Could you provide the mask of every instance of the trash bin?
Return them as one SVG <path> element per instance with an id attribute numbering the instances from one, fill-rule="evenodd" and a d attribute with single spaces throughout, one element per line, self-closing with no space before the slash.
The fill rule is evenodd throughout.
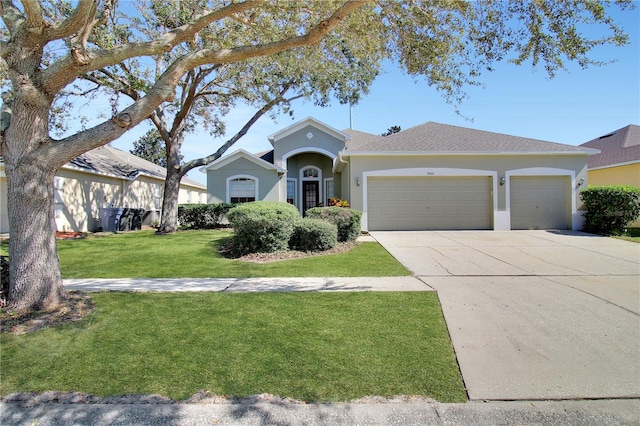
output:
<path id="1" fill-rule="evenodd" d="M 145 211 L 144 209 L 131 209 L 133 212 L 130 229 L 133 230 L 141 230 L 143 219 L 143 218 Z"/>
<path id="2" fill-rule="evenodd" d="M 133 213 L 133 209 L 128 208 L 124 208 L 126 209 L 123 209 L 122 213 L 119 219 L 119 231 L 128 231 L 132 229 L 131 227 L 134 211 Z"/>
<path id="3" fill-rule="evenodd" d="M 108 208 L 101 208 L 100 210 L 101 226 L 104 232 L 118 232 L 120 225 L 120 218 L 122 214 L 123 210 L 122 208 L 110 207 Z"/>

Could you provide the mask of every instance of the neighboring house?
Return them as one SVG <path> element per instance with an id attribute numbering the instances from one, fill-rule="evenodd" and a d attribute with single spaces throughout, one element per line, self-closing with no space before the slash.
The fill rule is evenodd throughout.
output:
<path id="1" fill-rule="evenodd" d="M 61 168 L 54 178 L 55 204 L 55 218 L 58 231 L 94 231 L 101 226 L 101 208 L 110 207 L 136 208 L 145 210 L 143 224 L 150 225 L 159 218 L 162 202 L 164 180 L 166 175 L 165 169 L 153 163 L 108 145 L 93 150 L 81 155 Z M 206 187 L 191 179 L 182 178 L 179 196 L 179 203 L 206 203 Z M 0 162 L 0 233 L 9 233 L 9 226 L 7 212 L 7 189 L 4 165 Z"/>
<path id="2" fill-rule="evenodd" d="M 629 125 L 620 129 L 585 143 L 581 146 L 600 150 L 600 154 L 588 157 L 588 174 L 589 184 L 594 186 L 611 185 L 627 185 L 640 187 L 640 125 Z M 640 227 L 640 219 L 630 226 Z"/>
<path id="3" fill-rule="evenodd" d="M 242 202 L 258 200 L 287 201 L 297 206 L 302 213 L 311 207 L 327 204 L 331 196 L 348 200 L 353 208 L 363 211 L 362 230 L 495 229 L 580 229 L 583 221 L 578 192 L 587 180 L 587 155 L 598 154 L 598 150 L 482 131 L 430 122 L 384 137 L 351 130 L 339 131 L 312 118 L 306 118 L 268 137 L 273 147 L 272 151 L 256 155 L 240 150 L 221 158 L 201 169 L 207 176 L 208 202 Z"/>

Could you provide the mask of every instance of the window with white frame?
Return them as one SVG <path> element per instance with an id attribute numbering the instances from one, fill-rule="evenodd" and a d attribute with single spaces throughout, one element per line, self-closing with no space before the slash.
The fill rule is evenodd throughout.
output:
<path id="1" fill-rule="evenodd" d="M 330 204 L 330 199 L 334 197 L 334 182 L 333 178 L 328 178 L 326 179 L 325 180 L 325 195 L 326 201 L 325 206 L 329 206 Z"/>
<path id="2" fill-rule="evenodd" d="M 296 192 L 297 187 L 296 183 L 297 183 L 295 179 L 287 179 L 287 202 L 290 204 L 296 205 Z"/>
<path id="3" fill-rule="evenodd" d="M 161 208 L 162 200 L 162 189 L 161 185 L 155 183 L 154 188 L 154 206 L 157 211 Z"/>
<path id="4" fill-rule="evenodd" d="M 303 177 L 306 178 L 318 178 L 319 176 L 319 169 L 318 169 L 314 167 L 307 167 L 303 172 Z"/>
<path id="5" fill-rule="evenodd" d="M 255 180 L 250 178 L 243 177 L 241 178 L 236 178 L 229 181 L 229 203 L 238 203 L 251 202 L 256 200 L 256 184 Z"/>

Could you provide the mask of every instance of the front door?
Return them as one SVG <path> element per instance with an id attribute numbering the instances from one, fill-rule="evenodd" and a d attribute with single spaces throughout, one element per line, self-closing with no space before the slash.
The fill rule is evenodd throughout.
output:
<path id="1" fill-rule="evenodd" d="M 302 186 L 303 211 L 303 215 L 308 209 L 318 206 L 319 200 L 319 181 L 303 181 Z"/>

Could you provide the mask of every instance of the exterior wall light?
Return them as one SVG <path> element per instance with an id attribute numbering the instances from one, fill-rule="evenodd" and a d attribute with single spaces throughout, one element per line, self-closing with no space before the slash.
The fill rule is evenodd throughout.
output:
<path id="1" fill-rule="evenodd" d="M 585 181 L 586 180 L 582 177 L 581 177 L 578 182 L 577 187 L 579 187 L 583 185 Z"/>
<path id="2" fill-rule="evenodd" d="M 500 186 L 504 186 L 505 185 L 505 181 L 506 181 L 504 176 L 502 177 L 501 177 L 499 182 Z"/>
<path id="3" fill-rule="evenodd" d="M 361 179 L 360 177 L 356 177 L 356 185 L 359 186 L 361 185 Z"/>

